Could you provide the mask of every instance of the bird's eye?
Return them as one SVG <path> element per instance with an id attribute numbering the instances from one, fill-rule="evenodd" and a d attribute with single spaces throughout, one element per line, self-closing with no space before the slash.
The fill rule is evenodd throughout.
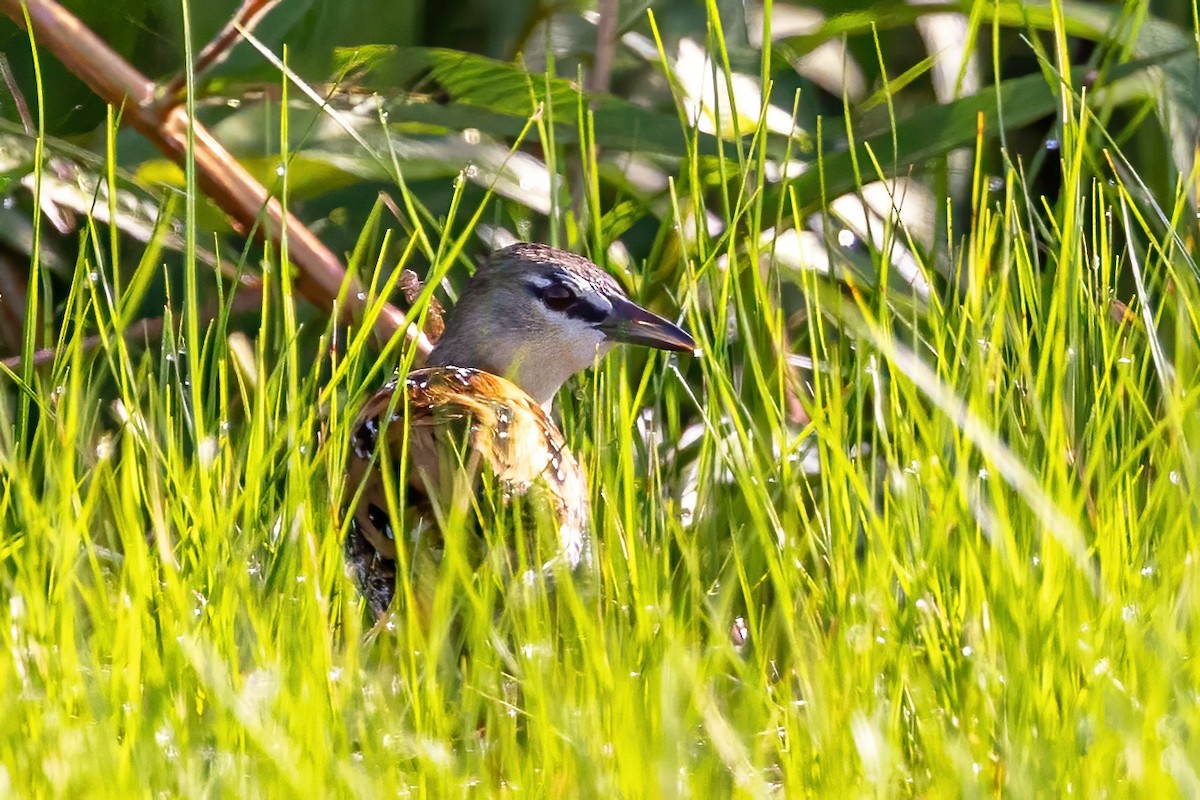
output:
<path id="1" fill-rule="evenodd" d="M 557 311 L 564 311 L 576 302 L 577 298 L 576 294 L 569 288 L 560 284 L 551 284 L 541 290 L 540 295 L 542 300 L 548 308 Z"/>

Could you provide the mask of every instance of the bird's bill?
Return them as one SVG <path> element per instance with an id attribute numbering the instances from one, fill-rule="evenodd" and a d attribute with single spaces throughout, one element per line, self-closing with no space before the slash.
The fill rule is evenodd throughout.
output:
<path id="1" fill-rule="evenodd" d="M 691 336 L 678 326 L 630 301 L 620 298 L 610 298 L 613 308 L 607 319 L 600 323 L 599 327 L 611 341 L 639 345 L 670 351 L 691 352 L 695 351 L 695 342 Z"/>

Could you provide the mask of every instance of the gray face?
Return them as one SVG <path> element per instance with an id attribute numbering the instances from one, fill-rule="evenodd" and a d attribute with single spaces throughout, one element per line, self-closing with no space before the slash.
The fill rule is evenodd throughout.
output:
<path id="1" fill-rule="evenodd" d="M 585 258 L 540 245 L 518 244 L 494 254 L 488 265 L 477 271 L 446 321 L 446 330 L 430 358 L 429 364 L 474 367 L 507 377 L 545 405 L 566 379 L 590 366 L 616 344 L 622 342 L 678 351 L 695 349 L 693 339 L 675 325 L 631 302 L 613 279 Z"/>
<path id="2" fill-rule="evenodd" d="M 633 303 L 608 275 L 604 274 L 605 281 L 599 285 L 571 271 L 550 270 L 526 277 L 526 288 L 547 312 L 550 318 L 565 318 L 564 329 L 576 331 L 589 327 L 601 333 L 608 344 L 624 343 L 637 344 L 661 349 L 691 352 L 696 347 L 692 338 L 676 325 Z"/>

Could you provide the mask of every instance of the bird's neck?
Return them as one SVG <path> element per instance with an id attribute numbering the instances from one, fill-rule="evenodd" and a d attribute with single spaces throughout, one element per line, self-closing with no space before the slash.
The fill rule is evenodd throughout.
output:
<path id="1" fill-rule="evenodd" d="M 456 331 L 447 328 L 427 359 L 427 366 L 454 366 L 481 370 L 509 379 L 546 409 L 550 409 L 553 399 L 563 384 L 574 372 L 563 360 L 543 357 L 535 353 L 533 348 L 503 336 L 492 337 Z"/>

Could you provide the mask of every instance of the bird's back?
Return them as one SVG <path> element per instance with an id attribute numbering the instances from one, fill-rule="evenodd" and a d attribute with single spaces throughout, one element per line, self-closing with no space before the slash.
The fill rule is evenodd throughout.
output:
<path id="1" fill-rule="evenodd" d="M 509 552 L 501 554 L 512 567 L 550 572 L 560 564 L 572 570 L 590 557 L 586 481 L 555 424 L 532 398 L 508 380 L 476 369 L 437 367 L 412 371 L 402 383 L 391 383 L 367 401 L 355 425 L 349 461 L 350 492 L 354 518 L 345 547 L 350 567 L 373 610 L 381 615 L 390 604 L 395 586 L 398 536 L 405 542 L 400 562 L 413 572 L 414 583 L 429 582 L 450 536 L 465 537 L 453 543 L 470 549 L 478 544 L 474 532 L 477 515 L 503 514 L 506 499 L 522 495 L 536 516 L 552 521 L 551 542 L 539 542 L 537 521 L 511 520 L 525 535 L 524 540 L 508 542 Z M 397 521 L 389 510 L 403 516 Z"/>

